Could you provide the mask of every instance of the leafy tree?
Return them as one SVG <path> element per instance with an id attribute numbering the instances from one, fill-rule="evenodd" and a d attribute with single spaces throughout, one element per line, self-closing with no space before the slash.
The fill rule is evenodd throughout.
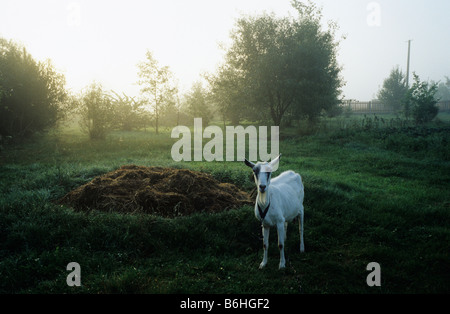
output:
<path id="1" fill-rule="evenodd" d="M 193 83 L 190 93 L 189 91 L 185 96 L 185 99 L 188 112 L 191 117 L 201 117 L 204 125 L 208 125 L 212 118 L 213 113 L 207 99 L 207 93 L 203 86 L 201 82 L 198 81 Z"/>
<path id="2" fill-rule="evenodd" d="M 52 127 L 65 116 L 66 112 L 68 95 L 65 89 L 65 79 L 64 75 L 57 73 L 50 61 L 42 62 L 35 61 L 25 48 L 18 45 L 13 42 L 0 38 L 0 134 L 19 137 L 28 136 L 38 131 L 44 131 Z"/>
<path id="3" fill-rule="evenodd" d="M 308 117 L 310 121 L 314 121 L 320 114 L 322 110 L 328 110 L 339 104 L 339 96 L 341 92 L 342 81 L 339 75 L 341 70 L 336 61 L 336 54 L 338 43 L 334 39 L 334 33 L 337 28 L 336 24 L 330 23 L 328 30 L 323 30 L 321 24 L 322 15 L 320 10 L 311 2 L 307 5 L 295 0 L 291 3 L 298 12 L 297 18 L 287 17 L 278 18 L 273 14 L 265 14 L 239 18 L 231 34 L 232 44 L 227 51 L 223 68 L 228 70 L 218 73 L 230 75 L 231 79 L 221 79 L 229 85 L 222 84 L 222 88 L 227 89 L 231 92 L 237 82 L 241 85 L 234 93 L 239 94 L 232 98 L 240 98 L 250 108 L 254 118 L 261 119 L 271 119 L 275 125 L 280 125 L 285 114 L 297 117 Z M 222 104 L 229 104 L 231 100 L 224 100 Z"/>
<path id="4" fill-rule="evenodd" d="M 437 89 L 436 97 L 440 99 L 438 100 L 445 101 L 450 101 L 450 78 L 448 77 L 446 77 L 446 82 L 440 82 Z"/>
<path id="5" fill-rule="evenodd" d="M 142 86 L 141 93 L 146 97 L 152 108 L 154 117 L 156 134 L 158 134 L 158 130 L 160 117 L 164 109 L 164 107 L 169 105 L 173 102 L 176 91 L 175 85 L 172 81 L 172 74 L 168 66 L 160 66 L 158 62 L 150 51 L 147 51 L 145 61 L 138 64 L 139 72 L 138 74 L 140 79 L 137 83 Z"/>
<path id="6" fill-rule="evenodd" d="M 408 90 L 405 81 L 405 76 L 399 68 L 398 66 L 392 69 L 389 77 L 384 80 L 383 86 L 378 93 L 378 99 L 384 104 L 388 106 L 394 110 L 394 112 L 400 112 L 402 108 L 402 103 L 406 94 Z"/>
<path id="7" fill-rule="evenodd" d="M 183 103 L 180 99 L 178 88 L 174 88 L 174 93 L 171 93 L 170 97 L 168 100 L 161 113 L 161 125 L 170 126 L 181 125 L 179 124 L 185 125 L 192 121 L 191 117 L 188 116 L 186 108 L 182 108 Z"/>
<path id="8" fill-rule="evenodd" d="M 437 89 L 437 83 L 431 83 L 423 81 L 421 83 L 419 76 L 413 72 L 414 81 L 413 85 L 408 91 L 406 98 L 405 105 L 405 110 L 407 113 L 411 113 L 415 121 L 419 124 L 431 121 L 438 113 L 439 109 L 436 105 L 438 99 L 435 97 Z"/>
<path id="9" fill-rule="evenodd" d="M 130 131 L 144 126 L 145 122 L 144 120 L 146 117 L 145 112 L 143 108 L 144 102 L 141 100 L 136 100 L 135 97 L 130 97 L 123 93 L 120 95 L 119 93 L 112 91 L 112 95 L 109 96 L 112 103 L 114 116 L 114 123 L 116 128 L 126 131 Z"/>
<path id="10" fill-rule="evenodd" d="M 292 0 L 292 4 L 299 14 L 297 19 L 294 24 L 296 28 L 295 38 L 298 40 L 293 43 L 295 54 L 292 59 L 301 64 L 298 68 L 298 79 L 299 83 L 297 87 L 295 101 L 292 111 L 295 117 L 307 117 L 310 122 L 316 121 L 322 111 L 324 111 L 331 115 L 337 110 L 336 107 L 342 102 L 341 89 L 344 84 L 343 80 L 340 74 L 342 68 L 337 64 L 337 53 L 339 41 L 335 39 L 338 26 L 335 22 L 329 21 L 327 30 L 322 29 L 322 15 L 321 10 L 311 1 L 306 5 L 296 0 Z"/>
<path id="11" fill-rule="evenodd" d="M 101 85 L 95 82 L 90 85 L 87 88 L 80 96 L 78 100 L 78 112 L 81 116 L 80 125 L 84 131 L 88 133 L 90 139 L 104 139 L 108 131 L 113 128 L 114 116 L 114 112 L 112 102 L 109 96 L 104 93 Z"/>
<path id="12" fill-rule="evenodd" d="M 245 85 L 243 77 L 234 69 L 226 65 L 222 65 L 216 74 L 209 74 L 206 78 L 210 86 L 210 97 L 215 106 L 222 117 L 223 121 L 230 120 L 233 125 L 238 125 L 240 120 L 247 117 L 252 117 L 252 113 L 248 106 L 246 106 L 245 91 L 244 89 Z"/>

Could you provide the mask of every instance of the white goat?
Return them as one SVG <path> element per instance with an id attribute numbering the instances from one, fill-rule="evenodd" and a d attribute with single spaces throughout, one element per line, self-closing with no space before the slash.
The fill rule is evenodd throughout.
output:
<path id="1" fill-rule="evenodd" d="M 278 234 L 278 244 L 280 252 L 280 258 L 279 269 L 285 268 L 284 243 L 286 238 L 287 224 L 295 218 L 299 217 L 300 247 L 300 252 L 304 252 L 303 231 L 304 209 L 303 205 L 304 191 L 302 180 L 300 175 L 292 171 L 286 171 L 271 180 L 271 173 L 273 168 L 279 161 L 281 154 L 270 162 L 259 162 L 255 164 L 245 159 L 245 164 L 252 168 L 258 192 L 255 205 L 255 217 L 262 222 L 264 256 L 259 268 L 263 268 L 267 263 L 267 256 L 270 227 L 276 226 Z"/>

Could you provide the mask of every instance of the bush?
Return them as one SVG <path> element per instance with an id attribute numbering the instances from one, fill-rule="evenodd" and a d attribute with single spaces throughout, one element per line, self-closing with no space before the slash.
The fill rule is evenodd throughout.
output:
<path id="1" fill-rule="evenodd" d="M 407 115 L 412 114 L 413 118 L 417 124 L 422 124 L 430 121 L 434 119 L 438 113 L 439 110 L 436 104 L 438 100 L 434 97 L 437 91 L 437 83 L 421 82 L 418 76 L 414 72 L 414 83 L 407 93 L 405 104 L 405 112 Z"/>
<path id="2" fill-rule="evenodd" d="M 114 113 L 111 100 L 104 93 L 100 84 L 92 83 L 77 101 L 78 110 L 81 116 L 80 123 L 83 130 L 89 134 L 90 139 L 104 139 L 108 131 L 111 130 L 114 119 Z"/>

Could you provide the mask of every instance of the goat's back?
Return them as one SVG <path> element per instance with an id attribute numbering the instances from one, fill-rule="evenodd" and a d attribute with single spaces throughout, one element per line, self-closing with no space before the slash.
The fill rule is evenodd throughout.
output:
<path id="1" fill-rule="evenodd" d="M 304 188 L 303 185 L 302 180 L 300 175 L 294 172 L 289 170 L 282 173 L 271 181 L 270 187 L 272 191 L 271 196 L 271 202 L 275 201 L 282 213 L 287 222 L 296 217 L 299 213 L 303 211 Z"/>
<path id="2" fill-rule="evenodd" d="M 298 188 L 297 191 L 302 190 L 303 192 L 303 185 L 302 180 L 300 175 L 291 170 L 289 170 L 282 173 L 278 176 L 272 179 L 271 180 L 271 185 L 279 186 L 279 187 L 283 185 L 288 185 L 294 188 Z"/>

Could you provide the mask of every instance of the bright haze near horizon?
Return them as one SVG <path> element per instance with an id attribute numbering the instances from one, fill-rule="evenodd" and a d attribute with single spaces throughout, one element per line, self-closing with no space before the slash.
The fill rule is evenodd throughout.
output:
<path id="1" fill-rule="evenodd" d="M 220 46 L 230 44 L 229 36 L 237 18 L 243 15 L 254 15 L 266 12 L 273 12 L 278 16 L 297 15 L 289 0 L 185 0 L 143 1 L 131 0 L 123 1 L 101 0 L 78 1 L 52 0 L 1 0 L 0 5 L 0 37 L 13 40 L 25 46 L 36 60 L 51 59 L 57 70 L 66 76 L 67 87 L 76 93 L 94 81 L 101 83 L 106 90 L 112 90 L 134 96 L 139 94 L 137 64 L 145 59 L 146 50 L 151 50 L 161 65 L 168 65 L 176 78 L 182 91 L 186 91 L 205 72 L 214 72 L 223 59 L 224 51 Z M 338 23 L 337 39 L 344 37 L 339 45 L 338 62 L 343 69 L 341 74 L 346 84 L 343 88 L 343 98 L 366 101 L 374 98 L 391 69 L 397 66 L 406 74 L 407 42 L 411 38 L 410 82 L 414 71 L 424 80 L 443 81 L 450 73 L 450 18 L 450 0 L 386 0 L 374 1 L 352 0 L 321 0 L 314 2 L 322 8 L 324 28 L 330 19 Z"/>

